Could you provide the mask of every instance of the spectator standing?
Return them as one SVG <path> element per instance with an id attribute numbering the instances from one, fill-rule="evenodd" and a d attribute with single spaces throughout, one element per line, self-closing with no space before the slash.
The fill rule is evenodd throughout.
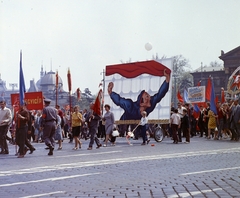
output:
<path id="1" fill-rule="evenodd" d="M 12 120 L 12 116 L 11 111 L 10 109 L 6 107 L 6 102 L 4 101 L 0 101 L 0 144 L 1 150 L 0 154 L 9 154 L 9 152 L 6 138 L 9 126 Z"/>
<path id="2" fill-rule="evenodd" d="M 181 119 L 177 109 L 174 109 L 170 119 L 171 121 L 171 127 L 172 133 L 173 143 L 178 144 L 178 130 L 181 126 Z"/>

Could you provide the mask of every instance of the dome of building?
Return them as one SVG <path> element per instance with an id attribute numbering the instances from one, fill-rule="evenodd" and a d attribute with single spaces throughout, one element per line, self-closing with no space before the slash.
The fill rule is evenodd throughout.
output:
<path id="1" fill-rule="evenodd" d="M 50 71 L 41 78 L 40 86 L 49 85 L 55 85 L 56 81 L 56 73 L 52 71 Z M 61 77 L 59 75 L 58 80 L 58 86 L 61 87 L 62 87 L 62 83 L 63 85 Z"/>

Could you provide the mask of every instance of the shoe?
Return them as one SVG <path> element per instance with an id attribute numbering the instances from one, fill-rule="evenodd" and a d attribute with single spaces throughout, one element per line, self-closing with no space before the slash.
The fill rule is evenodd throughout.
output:
<path id="1" fill-rule="evenodd" d="M 87 150 L 92 150 L 92 147 L 88 147 Z"/>
<path id="2" fill-rule="evenodd" d="M 17 159 L 18 158 L 24 158 L 24 155 L 18 155 Z"/>
<path id="3" fill-rule="evenodd" d="M 74 142 L 70 140 L 69 143 L 70 143 Z"/>
<path id="4" fill-rule="evenodd" d="M 113 143 L 112 142 L 111 146 L 115 146 L 117 144 Z"/>
<path id="5" fill-rule="evenodd" d="M 60 147 L 56 150 L 62 150 L 62 147 Z"/>
<path id="6" fill-rule="evenodd" d="M 95 148 L 100 149 L 98 148 L 102 147 L 102 144 L 99 145 Z"/>
<path id="7" fill-rule="evenodd" d="M 34 150 L 35 151 L 37 149 L 33 148 L 31 149 L 30 150 L 29 154 L 32 154 Z"/>
<path id="8" fill-rule="evenodd" d="M 130 143 L 129 145 L 131 146 L 134 145 Z"/>
<path id="9" fill-rule="evenodd" d="M 77 149 L 79 148 L 75 147 L 71 150 L 79 150 Z"/>
<path id="10" fill-rule="evenodd" d="M 47 150 L 49 150 L 49 147 L 44 148 Z"/>
<path id="11" fill-rule="evenodd" d="M 147 141 L 147 144 L 149 144 L 150 140 L 149 138 Z"/>
<path id="12" fill-rule="evenodd" d="M 30 148 L 25 147 L 24 150 L 24 155 L 26 155 L 26 154 L 29 149 Z"/>
<path id="13" fill-rule="evenodd" d="M 54 148 L 53 147 L 49 147 L 49 151 L 50 150 L 48 154 L 49 156 L 53 155 L 53 152 Z"/>
<path id="14" fill-rule="evenodd" d="M 188 144 L 191 143 L 187 141 L 184 143 Z"/>
<path id="15" fill-rule="evenodd" d="M 133 138 L 133 140 L 138 140 L 138 138 Z"/>
<path id="16" fill-rule="evenodd" d="M 105 144 L 103 144 L 103 147 L 107 147 L 107 145 Z"/>
<path id="17" fill-rule="evenodd" d="M 141 145 L 146 145 L 146 143 L 142 143 Z"/>
<path id="18" fill-rule="evenodd" d="M 80 142 L 79 144 L 79 148 L 81 148 L 82 147 L 82 143 Z"/>

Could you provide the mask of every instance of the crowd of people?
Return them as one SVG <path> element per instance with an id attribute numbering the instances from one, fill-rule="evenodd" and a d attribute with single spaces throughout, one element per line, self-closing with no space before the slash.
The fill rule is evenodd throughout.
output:
<path id="1" fill-rule="evenodd" d="M 198 112 L 192 107 L 187 103 L 183 105 L 180 101 L 177 108 L 172 107 L 171 112 L 170 124 L 169 131 L 174 143 L 182 142 L 182 137 L 186 137 L 185 143 L 190 143 L 190 137 L 196 136 L 203 137 L 210 139 L 218 140 L 230 138 L 231 141 L 239 141 L 240 135 L 240 107 L 238 98 L 228 102 L 221 103 L 219 100 L 216 104 L 216 112 L 213 111 L 209 102 L 199 105 L 200 111 Z"/>
<path id="2" fill-rule="evenodd" d="M 81 111 L 78 105 L 67 111 L 63 112 L 58 104 L 54 107 L 50 106 L 51 100 L 44 99 L 45 106 L 43 110 L 31 111 L 27 110 L 27 104 L 20 105 L 19 110 L 13 116 L 10 109 L 6 107 L 6 101 L 0 101 L 0 154 L 9 154 L 7 141 L 16 145 L 16 154 L 18 158 L 23 158 L 28 151 L 31 155 L 35 150 L 31 142 L 46 144 L 46 149 L 49 150 L 48 155 L 53 155 L 55 144 L 59 144 L 57 150 L 62 150 L 62 143 L 64 138 L 68 138 L 71 144 L 74 140 L 75 145 L 72 150 L 79 150 L 82 146 L 81 139 L 89 140 L 88 150 L 92 150 L 95 141 L 96 148 L 107 147 L 109 142 L 113 147 L 116 143 L 116 137 L 112 135 L 113 130 L 116 129 L 114 114 L 110 110 L 111 108 L 107 103 L 104 107 L 106 112 L 102 116 L 93 111 L 93 104 L 90 104 L 90 110 L 85 109 Z M 183 104 L 179 102 L 177 108 L 172 107 L 171 110 L 170 124 L 168 126 L 169 135 L 172 139 L 174 144 L 181 142 L 184 136 L 186 139 L 185 143 L 190 143 L 190 138 L 194 136 L 205 137 L 209 139 L 219 140 L 229 138 L 233 141 L 239 141 L 240 135 L 240 106 L 237 98 L 236 100 L 226 103 L 216 102 L 217 113 L 212 112 L 209 102 L 200 106 L 200 110 L 197 114 L 189 104 Z M 124 130 L 124 134 L 120 133 L 121 136 L 126 136 L 127 144 L 132 145 L 129 139 L 134 136 L 137 140 L 140 135 L 143 141 L 141 145 L 145 145 L 149 143 L 149 127 L 147 113 L 142 110 L 140 122 L 134 126 L 134 130 L 131 133 L 131 127 L 127 126 L 128 130 Z M 102 145 L 99 138 L 105 138 Z M 9 130 L 11 133 L 11 137 L 7 136 Z"/>

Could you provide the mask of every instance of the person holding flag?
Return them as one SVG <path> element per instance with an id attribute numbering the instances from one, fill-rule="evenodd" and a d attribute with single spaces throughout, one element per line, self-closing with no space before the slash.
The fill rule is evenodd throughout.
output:
<path id="1" fill-rule="evenodd" d="M 90 109 L 92 109 L 87 113 L 85 121 L 88 123 L 90 139 L 88 150 L 92 150 L 92 147 L 94 142 L 94 140 L 97 145 L 97 148 L 100 148 L 102 146 L 99 140 L 96 135 L 97 133 L 99 122 L 101 118 L 101 104 L 102 90 L 100 90 L 96 99 L 95 103 L 91 103 L 90 105 Z"/>

